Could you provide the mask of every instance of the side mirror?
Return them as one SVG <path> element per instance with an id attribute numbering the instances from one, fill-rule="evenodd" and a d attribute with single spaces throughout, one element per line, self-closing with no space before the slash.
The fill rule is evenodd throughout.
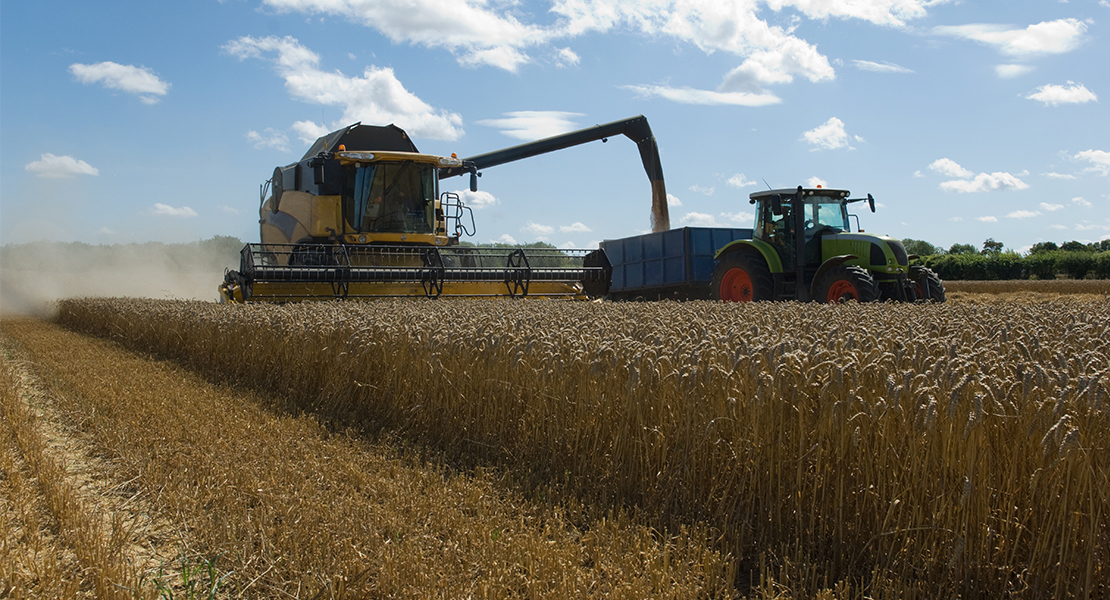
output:
<path id="1" fill-rule="evenodd" d="M 776 194 L 771 197 L 771 203 L 772 213 L 777 216 L 781 216 L 783 212 L 782 205 L 782 199 L 780 194 Z"/>
<path id="2" fill-rule="evenodd" d="M 470 179 L 469 188 L 471 192 L 477 192 L 478 190 L 477 174 L 476 171 L 470 171 Z"/>
<path id="3" fill-rule="evenodd" d="M 324 163 L 326 159 L 324 151 L 322 152 L 312 159 L 310 163 L 313 170 L 313 183 L 318 186 L 324 184 Z"/>
<path id="4" fill-rule="evenodd" d="M 871 212 L 873 213 L 876 211 L 874 198 L 873 198 L 870 192 L 867 196 L 868 201 Z"/>

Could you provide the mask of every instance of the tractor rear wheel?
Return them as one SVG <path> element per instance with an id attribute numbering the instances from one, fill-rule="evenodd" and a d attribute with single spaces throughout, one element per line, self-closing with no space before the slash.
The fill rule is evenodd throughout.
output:
<path id="1" fill-rule="evenodd" d="M 946 293 L 942 282 L 938 275 L 929 268 L 920 266 L 911 266 L 909 276 L 916 286 L 917 298 L 925 301 L 946 302 Z M 926 283 L 928 288 L 928 294 L 925 293 Z"/>
<path id="2" fill-rule="evenodd" d="M 747 252 L 735 252 L 721 258 L 715 270 L 711 286 L 714 299 L 729 302 L 769 301 L 774 299 L 773 278 L 763 258 Z"/>
<path id="3" fill-rule="evenodd" d="M 840 265 L 831 269 L 822 279 L 817 289 L 816 301 L 833 304 L 855 300 L 860 303 L 877 301 L 880 296 L 878 285 L 872 276 L 862 267 Z"/>

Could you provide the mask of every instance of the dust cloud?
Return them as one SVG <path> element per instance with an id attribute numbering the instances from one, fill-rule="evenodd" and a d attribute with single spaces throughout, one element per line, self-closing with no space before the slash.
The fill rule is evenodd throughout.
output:
<path id="1" fill-rule="evenodd" d="M 0 314 L 48 317 L 54 312 L 56 300 L 77 297 L 132 297 L 218 300 L 217 286 L 223 281 L 224 269 L 238 269 L 239 253 L 244 244 L 235 237 L 217 236 L 208 240 L 184 244 L 149 243 L 114 245 L 93 245 L 78 243 L 38 242 L 0 247 Z"/>

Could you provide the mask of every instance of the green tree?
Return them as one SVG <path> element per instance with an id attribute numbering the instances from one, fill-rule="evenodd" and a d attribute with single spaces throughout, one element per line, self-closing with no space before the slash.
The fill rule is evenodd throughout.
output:
<path id="1" fill-rule="evenodd" d="M 1003 243 L 996 241 L 992 238 L 988 238 L 985 242 L 984 240 L 982 254 L 992 254 L 1001 252 L 1003 248 Z"/>
<path id="2" fill-rule="evenodd" d="M 907 238 L 902 240 L 908 254 L 915 254 L 921 256 L 926 256 L 943 253 L 943 250 L 926 241 Z"/>
<path id="3" fill-rule="evenodd" d="M 974 246 L 970 244 L 964 244 L 956 243 L 951 246 L 948 251 L 948 254 L 956 255 L 961 254 L 973 254 L 977 253 L 977 252 Z"/>
<path id="4" fill-rule="evenodd" d="M 1061 245 L 1060 249 L 1064 251 L 1071 252 L 1081 252 L 1088 251 L 1087 245 L 1081 242 L 1073 240 L 1065 243 Z"/>
<path id="5" fill-rule="evenodd" d="M 1045 252 L 1058 251 L 1059 247 L 1056 243 L 1049 241 L 1036 243 L 1032 246 L 1028 254 L 1035 254 Z"/>

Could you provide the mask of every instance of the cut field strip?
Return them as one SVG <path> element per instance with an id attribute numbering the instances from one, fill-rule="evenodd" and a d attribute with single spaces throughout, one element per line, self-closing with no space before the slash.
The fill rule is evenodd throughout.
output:
<path id="1" fill-rule="evenodd" d="M 171 363 L 127 351 L 111 342 L 89 338 L 35 320 L 4 321 L 2 334 L 27 354 L 60 408 L 113 464 L 115 476 L 129 480 L 155 513 L 171 522 L 184 548 L 179 561 L 163 566 L 178 573 L 170 584 L 181 595 L 182 572 L 205 585 L 215 582 L 219 597 L 397 597 L 401 598 L 610 597 L 619 598 L 728 596 L 730 587 L 729 562 L 707 547 L 700 534 L 665 536 L 633 522 L 619 511 L 593 520 L 579 506 L 529 502 L 493 468 L 462 473 L 385 443 L 375 443 L 324 428 L 312 416 L 291 416 L 264 397 L 218 386 Z"/>

